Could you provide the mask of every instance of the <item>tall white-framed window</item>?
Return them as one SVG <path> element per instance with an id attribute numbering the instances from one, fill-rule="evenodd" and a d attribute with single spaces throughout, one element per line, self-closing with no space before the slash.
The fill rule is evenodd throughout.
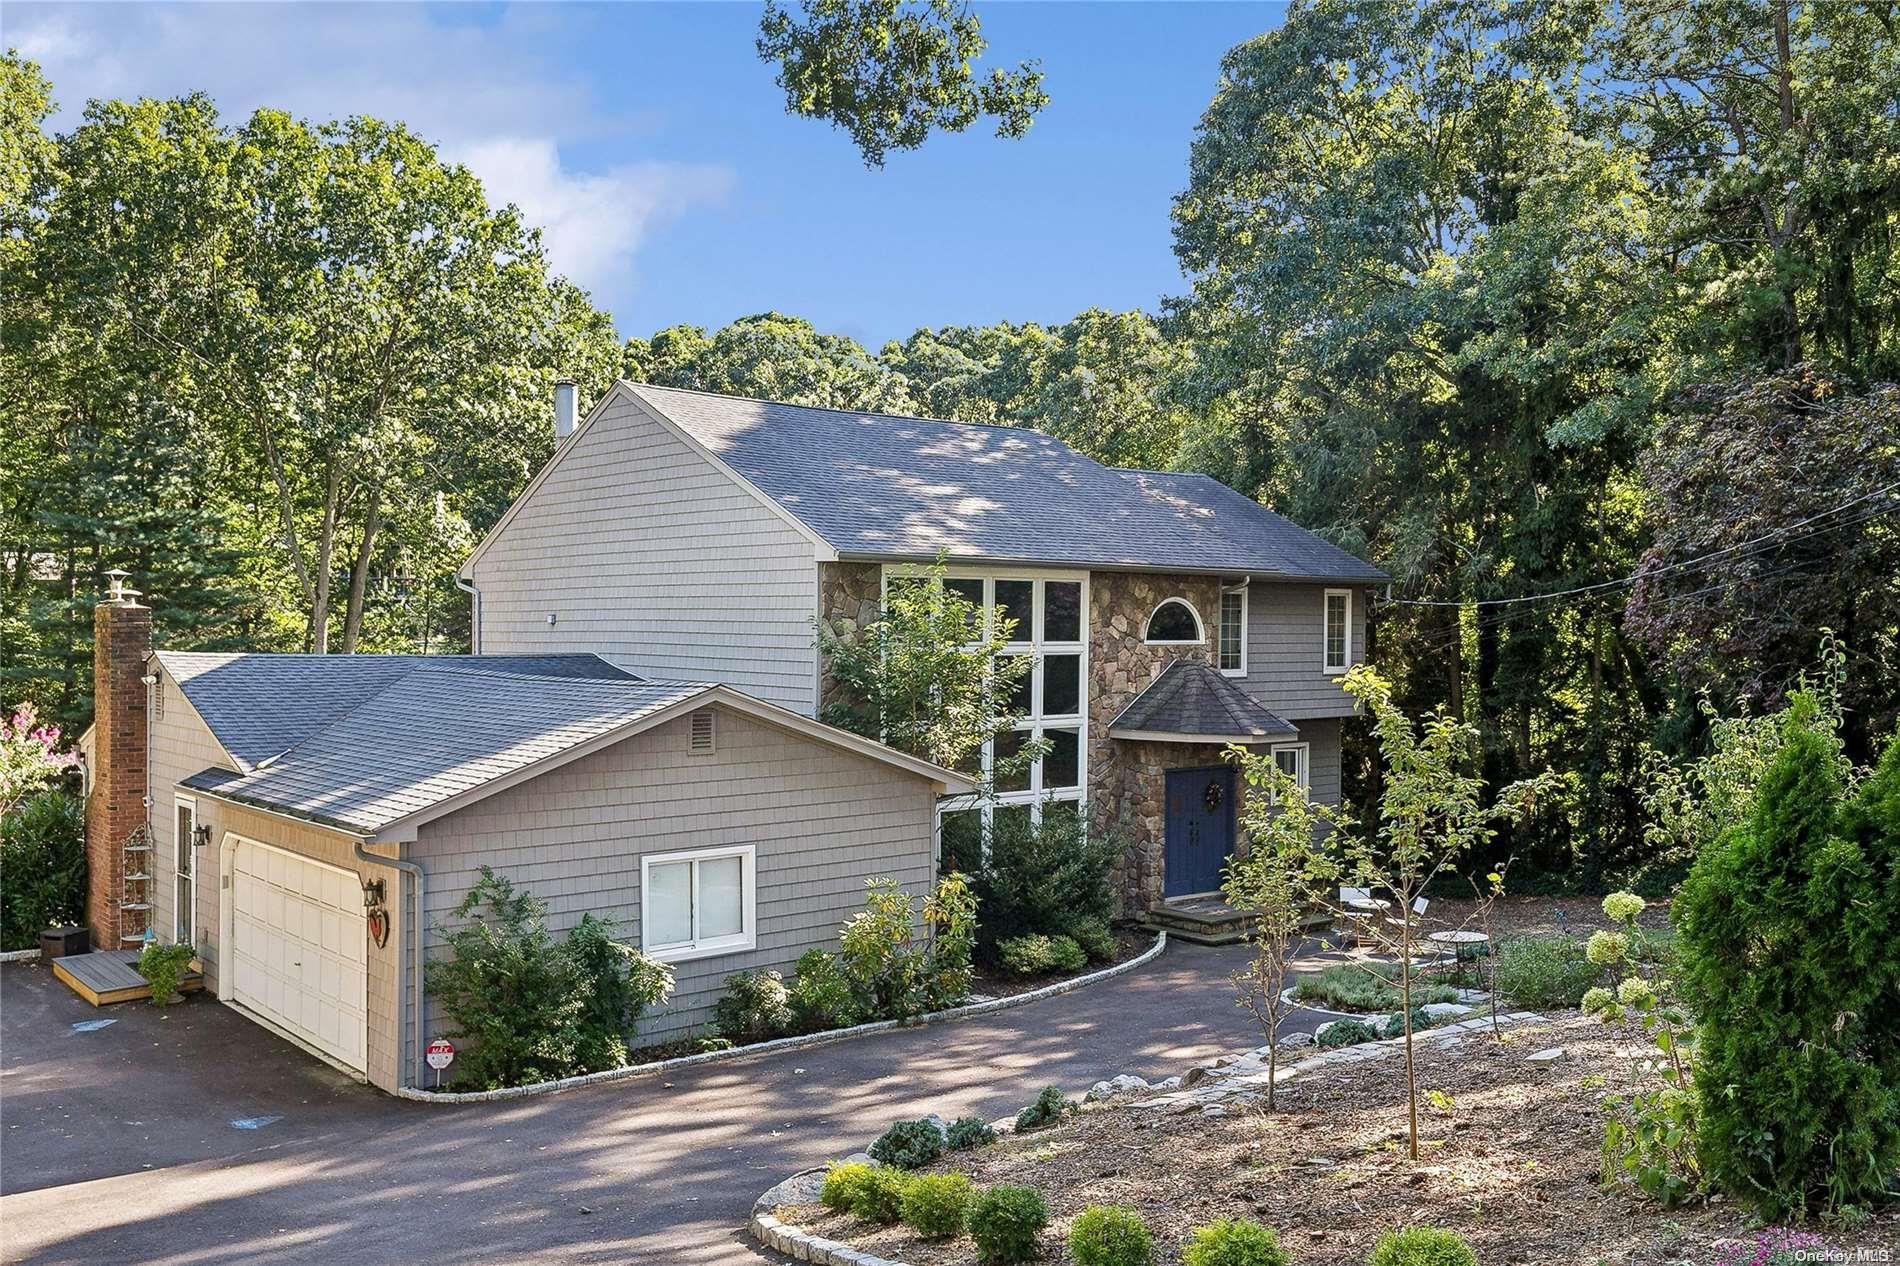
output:
<path id="1" fill-rule="evenodd" d="M 1247 669 L 1247 649 L 1246 644 L 1248 604 L 1248 589 L 1244 585 L 1234 589 L 1223 589 L 1220 594 L 1218 634 L 1218 667 L 1223 674 L 1231 676 L 1245 676 Z"/>
<path id="2" fill-rule="evenodd" d="M 1144 626 L 1144 642 L 1151 645 L 1196 645 L 1205 642 L 1205 630 L 1199 614 L 1185 598 L 1171 597 L 1159 603 Z"/>
<path id="3" fill-rule="evenodd" d="M 1269 750 L 1276 767 L 1283 773 L 1294 779 L 1295 783 L 1304 791 L 1310 788 L 1310 772 L 1309 768 L 1310 746 L 1306 742 L 1271 745 Z"/>
<path id="4" fill-rule="evenodd" d="M 660 961 L 673 962 L 752 949 L 756 946 L 756 847 L 748 845 L 646 855 L 641 860 L 641 938 L 643 951 Z"/>
<path id="5" fill-rule="evenodd" d="M 175 872 L 174 883 L 174 942 L 181 945 L 195 945 L 195 910 L 196 800 L 190 797 L 177 796 L 175 800 L 174 829 Z"/>
<path id="6" fill-rule="evenodd" d="M 1031 656 L 1032 670 L 1019 684 L 1009 709 L 1020 717 L 1014 729 L 985 744 L 975 770 L 996 792 L 987 802 L 974 803 L 971 797 L 947 797 L 940 805 L 940 848 L 951 855 L 973 856 L 998 820 L 1016 819 L 1034 824 L 1053 814 L 1078 814 L 1088 786 L 1089 579 L 1086 572 L 1033 569 L 950 567 L 945 574 L 945 587 L 981 608 L 987 622 L 998 611 L 1014 625 L 1002 657 Z M 1043 738 L 1051 744 L 1049 752 L 1009 778 L 995 778 L 996 761 L 1020 750 L 1024 742 Z M 885 587 L 916 573 L 916 569 L 889 565 L 884 572 Z"/>
<path id="7" fill-rule="evenodd" d="M 1324 592 L 1322 631 L 1323 639 L 1323 672 L 1331 674 L 1346 672 L 1350 666 L 1350 633 L 1352 613 L 1352 591 L 1343 589 L 1329 589 Z"/>

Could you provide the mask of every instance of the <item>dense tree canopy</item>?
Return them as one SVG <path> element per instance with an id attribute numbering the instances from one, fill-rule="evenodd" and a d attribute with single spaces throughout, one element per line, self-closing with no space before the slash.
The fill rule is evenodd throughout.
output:
<path id="1" fill-rule="evenodd" d="M 85 712 L 86 614 L 101 566 L 133 559 L 173 644 L 380 649 L 461 646 L 467 613 L 452 570 L 551 450 L 545 403 L 557 375 L 596 395 L 612 376 L 808 404 L 1038 428 L 1112 464 L 1204 470 L 1389 568 L 1396 584 L 1373 612 L 1373 656 L 1408 711 L 1442 705 L 1479 731 L 1485 778 L 1503 784 L 1548 765 L 1572 775 L 1533 836 L 1501 840 L 1546 867 L 1619 872 L 1644 848 L 1642 795 L 1654 752 L 1706 745 L 1708 707 L 1777 702 L 1833 628 L 1847 682 L 1849 754 L 1865 759 L 1900 698 L 1900 515 L 1900 343 L 1900 8 L 1799 0 L 1307 0 L 1209 69 L 1212 99 L 1191 142 L 1172 227 L 1186 285 L 1154 314 L 1087 309 L 1066 322 L 924 327 L 875 351 L 778 311 L 621 342 L 585 294 L 549 273 L 536 231 L 399 124 L 360 119 L 313 125 L 270 110 L 228 125 L 206 99 L 95 103 L 71 133 L 47 136 L 50 87 L 30 64 L 8 57 L 0 103 L 0 247 L 8 319 L 0 327 L 0 673 L 65 721 Z M 767 9 L 759 52 L 779 67 L 790 107 L 846 128 L 869 162 L 985 116 L 1018 135 L 1044 101 L 1033 65 L 976 78 L 982 36 L 966 7 L 943 0 L 833 0 Z M 1378 777 L 1361 745 L 1346 777 L 1363 791 Z"/>

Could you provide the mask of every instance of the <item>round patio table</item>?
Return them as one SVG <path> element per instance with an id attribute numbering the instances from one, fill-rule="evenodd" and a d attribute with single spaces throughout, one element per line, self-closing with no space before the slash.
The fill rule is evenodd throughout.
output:
<path id="1" fill-rule="evenodd" d="M 1461 930 L 1447 930 L 1429 933 L 1426 939 L 1436 945 L 1449 948 L 1457 960 L 1478 956 L 1478 947 L 1489 943 L 1489 935 L 1481 931 Z"/>

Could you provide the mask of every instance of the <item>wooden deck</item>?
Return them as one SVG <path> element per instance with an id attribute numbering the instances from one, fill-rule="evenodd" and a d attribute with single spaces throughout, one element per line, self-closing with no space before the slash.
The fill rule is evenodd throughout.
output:
<path id="1" fill-rule="evenodd" d="M 139 952 L 106 950 L 66 956 L 50 960 L 55 976 L 95 1007 L 120 1002 L 150 998 L 152 987 L 136 970 Z M 205 987 L 202 972 L 190 970 L 181 978 L 178 987 L 181 994 L 196 991 Z"/>

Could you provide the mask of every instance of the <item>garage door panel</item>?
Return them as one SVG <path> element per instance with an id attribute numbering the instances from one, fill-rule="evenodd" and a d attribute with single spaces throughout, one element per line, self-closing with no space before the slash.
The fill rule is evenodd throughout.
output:
<path id="1" fill-rule="evenodd" d="M 365 931 L 360 886 L 354 876 L 306 858 L 263 845 L 240 840 L 233 861 L 234 1000 L 348 1066 L 361 1070 L 365 1064 L 366 966 Z"/>

